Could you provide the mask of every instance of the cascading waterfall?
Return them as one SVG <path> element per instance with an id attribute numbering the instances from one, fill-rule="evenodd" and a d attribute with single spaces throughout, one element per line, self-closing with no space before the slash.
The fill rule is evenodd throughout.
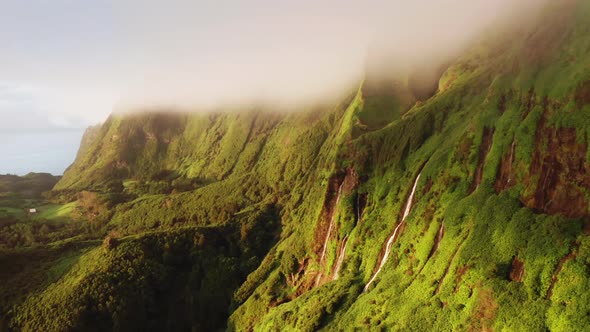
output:
<path id="1" fill-rule="evenodd" d="M 339 273 L 341 269 L 345 256 L 345 254 L 347 246 L 348 238 L 348 234 L 343 240 L 338 256 L 337 261 L 332 279 L 333 280 L 337 280 L 339 277 Z"/>
<path id="2" fill-rule="evenodd" d="M 342 189 L 344 184 L 344 180 L 339 187 L 336 201 L 333 207 L 329 226 L 328 231 L 325 238 L 319 264 L 320 268 L 322 267 L 327 249 L 328 244 L 334 225 L 336 214 L 336 210 L 338 206 L 341 196 Z M 319 285 L 321 278 L 322 274 L 320 269 L 320 271 L 316 277 L 315 284 L 315 288 Z"/>
<path id="3" fill-rule="evenodd" d="M 514 160 L 515 154 L 515 141 L 513 138 L 513 141 L 511 145 L 510 164 L 512 169 L 512 164 Z M 507 184 L 510 184 L 511 182 L 511 178 L 512 172 L 509 172 L 507 182 Z"/>
<path id="4" fill-rule="evenodd" d="M 339 251 L 332 279 L 332 281 L 337 280 L 339 277 L 339 273 L 342 267 L 342 266 L 345 256 L 348 240 L 349 235 L 346 235 L 344 238 Z M 360 196 L 357 195 L 357 203 L 356 210 L 357 218 L 356 223 L 360 222 Z"/>
<path id="5" fill-rule="evenodd" d="M 339 277 L 339 273 L 342 267 L 343 262 L 345 257 L 348 240 L 349 235 L 346 235 L 343 240 L 337 259 L 337 262 L 334 271 L 332 279 L 333 281 L 338 279 Z M 357 199 L 356 210 L 357 218 L 356 223 L 360 222 L 361 215 L 360 210 L 360 195 L 357 195 Z"/>
<path id="6" fill-rule="evenodd" d="M 356 206 L 357 218 L 356 222 L 358 222 L 356 223 L 360 222 L 360 195 L 357 194 L 357 202 Z"/>
<path id="7" fill-rule="evenodd" d="M 364 288 L 362 292 L 366 292 L 370 286 L 382 269 L 386 262 L 390 254 L 392 246 L 397 236 L 399 229 L 409 214 L 412 207 L 412 203 L 421 173 L 415 179 L 411 193 L 407 200 L 404 212 L 401 221 L 395 229 L 393 235 L 388 239 L 385 252 L 378 269 L 373 275 L 369 281 Z"/>
<path id="8" fill-rule="evenodd" d="M 435 244 L 432 249 L 430 255 L 429 253 L 429 258 L 438 250 L 440 243 L 444 235 L 444 222 L 443 220 L 440 227 L 435 240 Z"/>

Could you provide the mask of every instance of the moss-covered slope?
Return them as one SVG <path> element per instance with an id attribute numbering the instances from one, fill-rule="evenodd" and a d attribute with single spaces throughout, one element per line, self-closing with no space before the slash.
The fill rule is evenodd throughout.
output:
<path id="1" fill-rule="evenodd" d="M 108 288 L 113 282 L 100 276 L 118 273 L 117 251 L 159 237 L 165 239 L 191 226 L 233 229 L 241 235 L 228 238 L 228 246 L 242 247 L 231 258 L 254 257 L 234 280 L 223 318 L 227 329 L 239 331 L 388 330 L 546 330 L 563 331 L 582 330 L 590 323 L 588 226 L 590 195 L 590 122 L 590 5 L 584 1 L 567 1 L 551 4 L 538 20 L 503 33 L 494 33 L 454 61 L 440 78 L 436 94 L 419 101 L 405 89 L 384 91 L 363 85 L 338 105 L 289 113 L 256 110 L 208 114 L 159 114 L 115 115 L 89 135 L 77 159 L 55 188 L 57 195 L 84 190 L 104 195 L 112 207 L 98 229 L 120 233 L 126 241 L 111 254 L 95 250 L 83 255 L 115 255 L 92 268 L 93 278 L 80 277 L 80 270 L 63 271 L 53 285 L 36 287 L 27 301 L 15 300 L 11 316 L 13 326 L 55 327 L 46 312 L 30 308 L 75 304 L 85 308 L 101 299 L 93 292 L 71 294 L 64 285 L 88 286 L 88 280 Z M 110 290 L 120 310 L 95 309 L 112 318 L 107 328 L 123 329 L 149 311 L 129 311 L 127 300 L 139 298 L 120 289 L 140 291 L 144 285 L 125 278 L 125 288 Z M 144 329 L 172 328 L 166 312 L 175 306 L 156 307 L 141 301 L 143 307 L 160 312 Z M 138 251 L 159 272 L 167 246 L 156 239 L 149 254 Z M 193 314 L 176 318 L 193 323 L 178 326 L 205 326 L 192 306 Z M 86 322 L 82 316 L 70 315 L 67 327 Z M 170 282 L 166 274 L 157 274 L 157 286 Z M 363 289 L 383 261 L 383 267 L 364 293 Z M 267 243 L 272 249 L 256 247 L 256 243 Z M 189 304 L 187 297 L 171 297 Z M 90 265 L 80 258 L 80 269 Z M 229 289 L 214 284 L 219 293 Z M 161 299 L 148 294 L 143 300 Z M 225 248 L 210 257 L 226 254 Z"/>

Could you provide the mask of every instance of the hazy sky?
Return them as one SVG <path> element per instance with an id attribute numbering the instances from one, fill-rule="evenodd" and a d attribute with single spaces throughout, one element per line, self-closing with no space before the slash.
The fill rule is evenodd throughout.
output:
<path id="1" fill-rule="evenodd" d="M 437 0 L 295 1 L 263 0 L 237 1 L 223 0 L 207 1 L 93 0 L 1 0 L 0 5 L 0 116 L 0 128 L 77 127 L 104 120 L 113 110 L 145 106 L 173 105 L 206 107 L 221 102 L 236 102 L 250 98 L 269 98 L 285 102 L 320 96 L 352 85 L 362 74 L 368 44 L 377 40 L 409 58 L 426 55 L 435 57 L 461 45 L 497 17 L 513 12 L 517 3 L 533 4 L 535 0 Z"/>

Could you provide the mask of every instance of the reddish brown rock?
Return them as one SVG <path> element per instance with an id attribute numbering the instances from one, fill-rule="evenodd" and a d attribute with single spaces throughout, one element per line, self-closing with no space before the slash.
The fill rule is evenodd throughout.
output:
<path id="1" fill-rule="evenodd" d="M 524 262 L 520 261 L 519 258 L 515 256 L 514 258 L 513 258 L 511 271 L 509 276 L 511 280 L 517 282 L 521 282 L 524 274 Z"/>
<path id="2" fill-rule="evenodd" d="M 546 127 L 544 117 L 538 127 L 534 152 L 528 175 L 525 179 L 525 186 L 534 189 L 528 191 L 533 193 L 520 198 L 524 205 L 540 213 L 553 214 L 561 214 L 567 217 L 588 217 L 588 203 L 585 197 L 585 192 L 590 189 L 590 165 L 586 162 L 587 144 L 578 141 L 575 128 L 564 128 Z"/>
<path id="3" fill-rule="evenodd" d="M 513 186 L 516 182 L 513 166 L 515 158 L 515 151 L 516 145 L 514 139 L 508 151 L 503 155 L 498 169 L 496 180 L 494 187 L 496 192 L 499 193 Z"/>
<path id="4" fill-rule="evenodd" d="M 581 107 L 590 104 L 590 81 L 587 81 L 579 86 L 574 95 L 574 101 L 575 99 L 577 105 Z"/>
<path id="5" fill-rule="evenodd" d="M 474 179 L 469 189 L 470 194 L 476 190 L 480 184 L 483 176 L 483 170 L 485 163 L 486 158 L 490 150 L 493 140 L 494 128 L 489 128 L 485 127 L 483 130 L 482 141 L 480 145 L 479 152 L 479 159 L 477 168 L 474 177 Z"/>
<path id="6" fill-rule="evenodd" d="M 546 299 L 550 299 L 552 295 L 554 286 L 558 280 L 558 277 L 565 263 L 571 260 L 576 258 L 577 252 L 578 246 L 579 248 L 579 243 L 575 243 L 569 254 L 560 259 L 560 260 L 552 276 L 550 286 L 547 292 Z"/>

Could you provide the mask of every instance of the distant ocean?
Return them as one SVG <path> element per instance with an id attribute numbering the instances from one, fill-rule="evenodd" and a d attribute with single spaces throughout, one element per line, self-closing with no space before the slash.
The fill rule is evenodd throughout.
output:
<path id="1" fill-rule="evenodd" d="M 27 129 L 22 131 L 0 130 L 0 174 L 13 174 L 22 175 L 32 172 L 45 172 L 57 175 L 62 175 L 65 169 L 74 161 L 84 130 L 85 129 L 51 129 L 37 130 Z"/>

